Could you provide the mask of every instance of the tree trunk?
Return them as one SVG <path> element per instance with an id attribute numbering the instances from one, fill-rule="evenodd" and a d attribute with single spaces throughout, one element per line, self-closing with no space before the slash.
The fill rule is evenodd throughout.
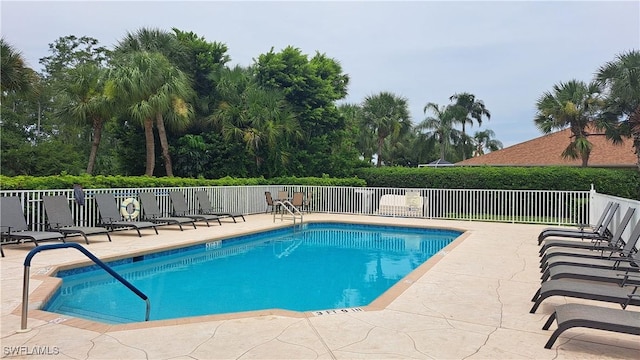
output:
<path id="1" fill-rule="evenodd" d="M 632 131 L 631 137 L 633 142 L 632 144 L 634 148 L 637 159 L 636 163 L 638 172 L 640 175 L 640 132 L 632 130 Z M 637 187 L 637 189 L 636 200 L 640 200 L 640 182 Z M 640 111 L 636 111 L 637 114 Z M 637 129 L 640 130 L 640 127 Z"/>
<path id="2" fill-rule="evenodd" d="M 173 177 L 172 164 L 170 155 L 168 142 L 165 128 L 163 118 L 161 113 L 156 114 L 156 123 L 158 130 L 159 137 L 161 146 L 162 154 L 164 160 L 166 172 L 166 177 Z"/>
<path id="3" fill-rule="evenodd" d="M 465 121 L 463 121 L 462 124 L 462 160 L 466 160 L 466 136 L 465 125 Z"/>
<path id="4" fill-rule="evenodd" d="M 146 166 L 145 175 L 149 176 L 153 176 L 154 169 L 155 165 L 155 145 L 153 133 L 153 118 L 147 118 L 144 122 L 145 137 L 146 153 Z"/>
<path id="5" fill-rule="evenodd" d="M 381 167 L 382 161 L 382 149 L 384 141 L 384 138 L 382 137 L 378 137 L 378 151 L 377 162 L 376 167 Z"/>
<path id="6" fill-rule="evenodd" d="M 584 168 L 588 167 L 589 154 L 588 153 L 586 154 L 582 154 L 581 161 L 582 159 L 582 165 L 580 165 Z"/>
<path id="7" fill-rule="evenodd" d="M 639 173 L 640 171 L 640 105 L 635 110 L 629 117 L 629 121 L 631 129 L 631 133 L 633 141 L 633 146 L 635 150 L 635 154 L 637 155 L 637 165 Z M 640 193 L 639 198 L 640 200 Z"/>
<path id="8" fill-rule="evenodd" d="M 93 175 L 98 148 L 101 140 L 101 135 L 103 127 L 103 120 L 99 117 L 95 117 L 93 120 L 93 126 L 94 134 L 90 154 L 88 163 L 86 173 L 90 175 Z"/>

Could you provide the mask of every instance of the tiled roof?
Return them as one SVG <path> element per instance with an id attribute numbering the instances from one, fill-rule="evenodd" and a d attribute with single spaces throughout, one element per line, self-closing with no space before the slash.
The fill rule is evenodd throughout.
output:
<path id="1" fill-rule="evenodd" d="M 555 132 L 496 151 L 459 162 L 454 165 L 471 166 L 483 165 L 502 166 L 581 166 L 581 159 L 565 159 L 561 155 L 572 139 L 570 128 L 561 131 Z M 594 131 L 588 139 L 593 145 L 588 163 L 588 167 L 636 167 L 637 160 L 631 140 L 626 137 L 620 145 L 615 145 L 602 134 Z"/>

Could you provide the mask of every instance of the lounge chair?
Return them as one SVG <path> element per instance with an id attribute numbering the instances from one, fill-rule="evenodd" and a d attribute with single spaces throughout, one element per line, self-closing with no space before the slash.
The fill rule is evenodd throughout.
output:
<path id="1" fill-rule="evenodd" d="M 581 280 L 605 282 L 615 283 L 621 286 L 630 285 L 640 285 L 640 273 L 638 269 L 634 270 L 620 270 L 596 268 L 570 265 L 559 265 L 551 268 L 545 274 L 542 279 L 542 282 L 558 279 L 564 279 L 568 278 Z"/>
<path id="2" fill-rule="evenodd" d="M 0 197 L 0 234 L 1 238 L 0 245 L 0 253 L 3 258 L 5 256 L 2 247 L 3 245 L 14 244 L 19 244 L 28 241 L 32 241 L 37 247 L 38 241 L 59 240 L 64 241 L 64 236 L 61 232 L 45 231 L 30 231 L 25 219 L 22 206 L 18 197 Z"/>
<path id="3" fill-rule="evenodd" d="M 65 196 L 57 195 L 59 196 L 43 196 L 43 201 L 49 228 L 64 234 L 66 238 L 69 235 L 80 235 L 84 237 L 86 244 L 89 244 L 88 236 L 93 235 L 98 235 L 105 234 L 111 243 L 111 239 L 108 228 L 100 227 L 76 226 L 67 200 Z"/>
<path id="4" fill-rule="evenodd" d="M 568 279 L 558 279 L 544 282 L 538 290 L 532 299 L 534 303 L 529 313 L 534 313 L 544 300 L 552 296 L 560 296 L 606 302 L 617 303 L 621 305 L 623 309 L 630 305 L 635 305 L 640 306 L 640 299 L 631 295 L 637 294 L 638 286 L 629 286 L 621 287 L 614 284 L 585 281 L 579 281 Z"/>
<path id="5" fill-rule="evenodd" d="M 597 223 L 590 230 L 586 230 L 582 225 L 580 229 L 552 228 L 547 228 L 541 231 L 538 237 L 538 244 L 540 245 L 544 239 L 551 236 L 570 237 L 574 237 L 583 238 L 584 235 L 588 237 L 596 235 L 598 236 L 602 236 L 606 235 L 607 228 L 619 206 L 619 203 L 609 202 L 606 206 Z"/>
<path id="6" fill-rule="evenodd" d="M 139 193 L 139 197 L 141 201 L 143 220 L 149 221 L 158 224 L 178 225 L 181 231 L 183 230 L 183 224 L 192 224 L 193 227 L 196 228 L 195 220 L 187 217 L 180 217 L 164 216 L 157 203 L 155 194 L 149 192 L 147 193 Z"/>
<path id="7" fill-rule="evenodd" d="M 540 249 L 539 254 L 542 258 L 548 249 L 555 247 L 564 247 L 598 250 L 613 250 L 621 248 L 624 244 L 620 241 L 615 242 L 612 237 L 606 238 L 598 238 L 594 237 L 591 241 L 582 241 L 555 239 L 547 239 L 544 244 Z M 617 227 L 617 232 L 624 231 L 630 221 L 635 209 L 630 207 L 627 211 Z"/>
<path id="8" fill-rule="evenodd" d="M 199 210 L 200 214 L 206 214 L 215 215 L 221 218 L 232 218 L 235 224 L 237 222 L 235 218 L 240 218 L 244 221 L 246 221 L 243 214 L 239 213 L 225 212 L 218 209 L 213 208 L 206 191 L 196 191 L 196 197 L 199 204 Z"/>
<path id="9" fill-rule="evenodd" d="M 119 213 L 115 197 L 113 194 L 96 194 L 94 197 L 97 204 L 100 220 L 99 225 L 103 226 L 112 231 L 118 229 L 135 229 L 140 237 L 142 236 L 140 230 L 140 229 L 153 228 L 156 234 L 158 234 L 157 228 L 158 224 L 146 221 L 132 221 L 122 220 L 121 214 Z"/>
<path id="10" fill-rule="evenodd" d="M 543 327 L 543 330 L 548 330 L 552 323 L 557 320 L 558 327 L 553 333 L 544 347 L 550 349 L 557 339 L 559 335 L 570 328 L 581 327 L 635 335 L 640 335 L 640 312 L 631 311 L 580 304 L 567 304 L 556 307 Z"/>
<path id="11" fill-rule="evenodd" d="M 565 247 L 558 247 L 549 249 L 540 260 L 540 268 L 545 268 L 548 261 L 554 257 L 559 256 L 570 256 L 575 258 L 579 257 L 592 258 L 604 258 L 608 257 L 612 250 L 612 249 L 608 248 L 592 249 L 577 249 Z M 617 249 L 613 249 L 615 251 Z"/>
<path id="12" fill-rule="evenodd" d="M 208 227 L 210 226 L 209 221 L 214 220 L 218 222 L 221 226 L 221 222 L 219 216 L 215 215 L 205 214 L 196 214 L 193 210 L 188 208 L 188 205 L 182 192 L 176 191 L 170 191 L 169 194 L 172 204 L 174 213 L 173 216 L 185 217 L 190 218 L 196 221 L 204 221 Z"/>
<path id="13" fill-rule="evenodd" d="M 558 256 L 585 257 L 586 258 L 605 258 L 617 251 L 624 251 L 625 244 L 620 250 L 615 246 L 613 247 L 603 246 L 603 243 L 599 244 L 593 243 L 596 245 L 602 245 L 596 248 L 581 248 L 559 247 L 552 247 L 546 251 L 540 261 L 540 267 L 544 269 L 551 258 Z M 611 244 L 622 244 L 626 243 L 621 239 L 623 231 L 618 230 L 608 242 Z M 629 240 L 634 239 L 631 236 Z"/>
<path id="14" fill-rule="evenodd" d="M 551 257 L 542 265 L 542 271 L 545 272 L 551 267 L 559 265 L 569 265 L 584 266 L 606 268 L 618 268 L 625 265 L 624 262 L 630 260 L 630 257 L 637 252 L 636 246 L 640 236 L 640 220 L 634 228 L 632 233 L 622 249 L 611 251 L 592 257 L 564 255 Z M 621 237 L 622 231 L 616 231 L 616 237 Z M 639 267 L 640 264 L 636 264 L 631 260 L 631 266 Z"/>

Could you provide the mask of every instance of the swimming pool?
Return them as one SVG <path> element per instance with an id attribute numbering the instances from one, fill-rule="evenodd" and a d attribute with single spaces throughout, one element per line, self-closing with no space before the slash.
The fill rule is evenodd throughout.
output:
<path id="1" fill-rule="evenodd" d="M 295 311 L 309 311 L 366 306 L 462 233 L 454 230 L 429 229 L 389 226 L 322 223 L 308 223 L 300 230 L 280 229 L 130 258 L 108 263 L 116 271 L 147 295 L 151 302 L 151 320 L 168 319 L 269 309 L 283 309 Z M 96 266 L 59 271 L 56 275 L 64 280 L 44 310 L 107 323 L 126 323 L 144 321 L 145 303 L 125 287 Z"/>

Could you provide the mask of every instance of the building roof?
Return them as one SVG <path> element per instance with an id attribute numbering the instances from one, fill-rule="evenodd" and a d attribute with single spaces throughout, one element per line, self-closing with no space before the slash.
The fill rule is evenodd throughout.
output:
<path id="1" fill-rule="evenodd" d="M 459 162 L 455 165 L 468 166 L 488 165 L 495 166 L 581 166 L 581 159 L 566 159 L 560 156 L 571 141 L 572 134 L 569 128 L 530 140 L 496 151 Z M 593 145 L 588 163 L 588 167 L 636 167 L 637 160 L 631 140 L 626 137 L 620 145 L 615 145 L 602 134 L 594 132 L 587 138 Z"/>

